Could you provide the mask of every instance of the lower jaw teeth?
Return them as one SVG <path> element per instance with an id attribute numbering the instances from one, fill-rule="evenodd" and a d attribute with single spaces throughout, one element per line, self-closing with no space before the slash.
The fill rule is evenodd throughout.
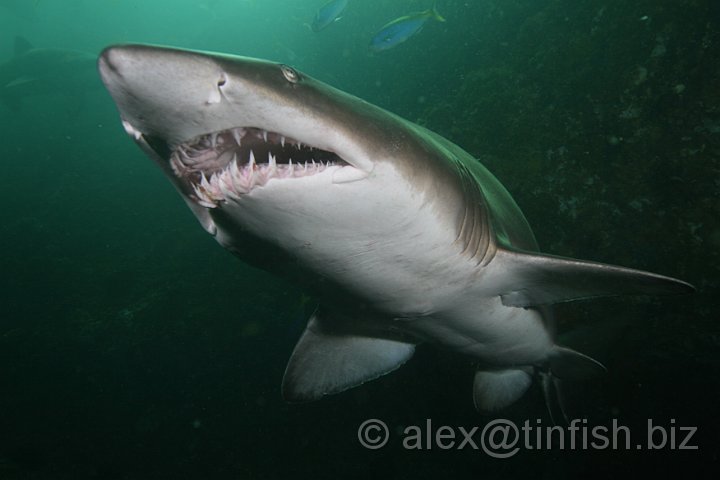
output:
<path id="1" fill-rule="evenodd" d="M 213 173 L 209 179 L 202 173 L 199 183 L 191 183 L 199 204 L 208 208 L 215 208 L 221 202 L 231 199 L 238 199 L 243 195 L 247 194 L 255 187 L 264 185 L 272 178 L 298 178 L 313 175 L 323 171 L 334 163 L 314 162 L 299 164 L 290 163 L 286 165 L 276 163 L 275 159 L 271 154 L 269 163 L 256 164 L 251 153 L 250 162 L 242 167 L 239 167 L 236 161 L 230 161 L 227 167 L 219 172 Z"/>

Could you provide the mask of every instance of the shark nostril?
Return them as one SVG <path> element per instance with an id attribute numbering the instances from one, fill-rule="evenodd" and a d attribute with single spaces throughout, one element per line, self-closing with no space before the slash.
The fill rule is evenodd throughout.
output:
<path id="1" fill-rule="evenodd" d="M 228 80 L 227 76 L 223 73 L 217 81 L 216 84 L 216 88 L 210 91 L 208 99 L 206 100 L 206 104 L 219 104 L 224 96 L 223 87 L 227 84 Z"/>

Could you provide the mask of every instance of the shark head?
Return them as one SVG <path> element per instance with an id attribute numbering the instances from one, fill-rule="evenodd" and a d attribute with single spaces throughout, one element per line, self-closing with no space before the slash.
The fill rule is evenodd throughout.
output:
<path id="1" fill-rule="evenodd" d="M 462 226 L 464 193 L 453 170 L 454 166 L 431 135 L 421 133 L 420 128 L 360 99 L 340 91 L 284 65 L 256 59 L 145 45 L 125 45 L 106 48 L 98 59 L 101 76 L 119 110 L 125 130 L 162 168 L 200 221 L 223 246 L 236 253 L 241 249 L 238 230 L 250 233 L 296 255 L 316 255 L 305 263 L 341 262 L 384 237 L 400 248 L 403 242 L 412 242 L 413 229 L 406 226 L 417 220 L 415 228 L 427 230 L 416 212 L 433 210 L 434 226 L 452 243 Z M 449 209 L 450 214 L 437 215 L 439 207 Z M 391 229 L 404 234 L 389 237 Z"/>
<path id="2" fill-rule="evenodd" d="M 309 78 L 288 66 L 254 59 L 140 45 L 109 47 L 100 56 L 99 67 L 103 80 L 118 106 L 125 129 L 166 171 L 172 171 L 181 191 L 203 206 L 213 208 L 229 194 L 243 196 L 274 181 L 288 189 L 297 178 L 316 177 L 317 184 L 338 184 L 366 179 L 375 166 L 373 159 L 383 154 L 360 140 L 369 132 L 357 131 L 344 103 L 360 101 Z"/>

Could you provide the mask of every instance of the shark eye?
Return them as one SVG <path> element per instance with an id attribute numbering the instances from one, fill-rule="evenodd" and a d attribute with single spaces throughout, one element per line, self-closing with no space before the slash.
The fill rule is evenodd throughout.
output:
<path id="1" fill-rule="evenodd" d="M 299 75 L 297 71 L 290 67 L 286 65 L 281 65 L 280 67 L 282 72 L 284 76 L 289 82 L 293 83 L 297 83 L 299 80 Z"/>

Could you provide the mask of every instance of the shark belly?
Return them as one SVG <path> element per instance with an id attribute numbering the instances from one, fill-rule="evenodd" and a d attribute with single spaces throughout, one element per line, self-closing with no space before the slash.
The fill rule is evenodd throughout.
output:
<path id="1" fill-rule="evenodd" d="M 540 364 L 546 361 L 553 344 L 541 314 L 538 310 L 504 306 L 499 297 L 470 286 L 483 284 L 484 271 L 464 255 L 454 229 L 433 207 L 422 194 L 405 185 L 392 167 L 374 174 L 388 182 L 375 183 L 372 189 L 357 183 L 357 196 L 366 199 L 362 206 L 338 202 L 325 204 L 318 216 L 318 205 L 324 198 L 303 197 L 303 204 L 279 183 L 272 182 L 240 198 L 232 199 L 212 211 L 217 230 L 216 238 L 221 245 L 242 257 L 253 254 L 235 233 L 244 229 L 288 255 L 282 259 L 283 267 L 272 272 L 305 285 L 315 285 L 323 309 L 337 314 L 346 331 L 361 335 L 367 335 L 369 325 L 374 336 L 391 338 L 398 333 L 415 342 L 428 343 L 476 358 L 481 364 L 492 368 Z M 308 183 L 307 191 L 318 190 L 317 179 L 309 177 L 295 181 Z M 492 263 L 484 270 L 491 272 L 499 269 Z M 294 264 L 299 267 L 299 276 L 288 267 Z M 327 322 L 333 321 L 331 315 L 326 315 Z M 320 188 L 333 188 L 332 183 Z"/>
<path id="2" fill-rule="evenodd" d="M 475 268 L 463 257 L 453 229 L 447 221 L 439 216 L 421 192 L 417 192 L 397 179 L 389 167 L 385 172 L 373 172 L 384 181 L 376 182 L 370 190 L 366 184 L 345 184 L 343 189 L 357 188 L 357 196 L 366 200 L 362 203 L 326 202 L 326 192 L 317 198 L 305 195 L 300 203 L 296 196 L 279 182 L 271 182 L 243 197 L 231 200 L 211 212 L 217 228 L 216 239 L 221 245 L 243 257 L 246 248 L 235 232 L 246 231 L 287 255 L 282 262 L 297 265 L 303 283 L 318 284 L 321 303 L 348 311 L 356 310 L 359 305 L 381 317 L 393 318 L 425 315 L 444 308 L 444 304 L 460 293 Z M 294 182 L 306 182 L 308 192 L 333 188 L 333 183 L 317 186 L 318 178 L 308 177 Z M 272 272 L 282 276 L 290 270 L 269 268 Z"/>
<path id="3" fill-rule="evenodd" d="M 461 305 L 449 311 L 439 312 L 427 317 L 403 318 L 396 319 L 397 325 L 404 330 L 429 343 L 475 358 L 481 368 L 501 368 L 542 365 L 546 362 L 555 344 L 539 310 L 504 306 L 499 297 L 472 299 L 466 303 L 462 297 L 456 300 Z"/>

